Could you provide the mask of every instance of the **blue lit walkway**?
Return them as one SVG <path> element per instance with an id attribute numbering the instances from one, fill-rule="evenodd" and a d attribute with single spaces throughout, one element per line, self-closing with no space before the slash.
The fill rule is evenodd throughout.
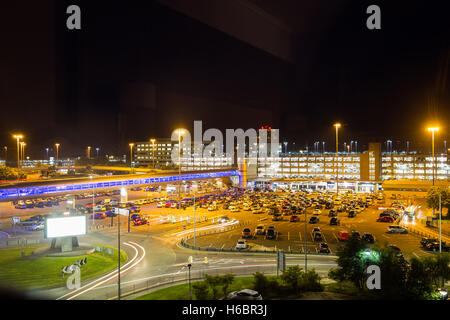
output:
<path id="1" fill-rule="evenodd" d="M 59 193 L 76 192 L 92 189 L 117 188 L 125 186 L 134 186 L 172 182 L 179 181 L 179 176 L 177 174 L 163 176 L 135 178 L 130 179 L 118 178 L 113 176 L 106 181 L 92 182 L 85 182 L 79 183 L 73 182 L 57 183 L 50 185 L 33 186 L 27 187 L 5 188 L 0 189 L 0 200 L 6 201 L 4 200 L 13 199 L 19 197 L 26 197 L 40 195 L 46 195 Z M 192 180 L 216 178 L 231 176 L 239 176 L 239 170 L 231 170 L 229 171 L 199 172 L 200 173 L 187 173 L 181 174 L 181 180 Z"/>

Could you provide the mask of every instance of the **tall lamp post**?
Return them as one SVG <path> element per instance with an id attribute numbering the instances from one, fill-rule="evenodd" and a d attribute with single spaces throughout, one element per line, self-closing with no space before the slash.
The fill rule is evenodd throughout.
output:
<path id="1" fill-rule="evenodd" d="M 24 163 L 25 157 L 25 148 L 26 144 L 27 143 L 23 142 L 22 149 L 22 168 Z"/>
<path id="2" fill-rule="evenodd" d="M 87 149 L 87 158 L 90 159 L 90 156 L 91 146 L 88 146 Z"/>
<path id="3" fill-rule="evenodd" d="M 134 143 L 129 143 L 130 149 L 130 169 L 132 166 L 132 155 Z"/>
<path id="4" fill-rule="evenodd" d="M 5 154 L 5 165 L 6 167 L 7 159 L 7 146 L 4 146 Z"/>
<path id="5" fill-rule="evenodd" d="M 150 139 L 150 141 L 152 144 L 152 157 L 153 165 L 153 169 L 155 169 L 155 153 L 154 155 L 155 147 L 155 143 L 156 139 Z"/>
<path id="6" fill-rule="evenodd" d="M 178 152 L 179 158 L 178 156 L 179 168 L 179 193 L 178 191 L 179 196 L 178 199 L 179 213 L 181 216 L 181 137 L 185 132 L 185 130 L 183 129 L 177 129 L 176 132 L 178 135 Z"/>
<path id="7" fill-rule="evenodd" d="M 56 161 L 55 165 L 57 168 L 58 164 L 59 150 L 59 148 L 60 144 L 58 143 L 55 144 L 56 148 Z"/>
<path id="8" fill-rule="evenodd" d="M 432 184 L 434 187 L 435 183 L 435 170 L 436 166 L 435 161 L 434 143 L 435 133 L 439 131 L 439 127 L 435 126 L 437 127 L 430 127 L 429 126 L 428 131 L 432 133 Z M 440 203 L 440 208 L 439 225 L 440 247 L 440 253 L 441 251 L 441 205 Z M 433 218 L 435 214 L 435 209 L 433 205 Z M 438 196 L 440 197 L 439 199 L 441 200 L 441 195 Z"/>
<path id="9" fill-rule="evenodd" d="M 436 167 L 435 160 L 434 144 L 435 136 L 435 132 L 437 132 L 439 131 L 439 127 L 429 127 L 428 130 L 429 131 L 432 133 L 432 172 L 433 172 L 432 177 L 432 181 L 433 187 L 435 184 L 435 171 Z"/>
<path id="10" fill-rule="evenodd" d="M 15 135 L 13 136 L 17 141 L 17 165 L 19 169 L 20 167 L 20 139 L 24 138 L 23 137 L 22 135 Z"/>
<path id="11" fill-rule="evenodd" d="M 21 167 L 23 167 L 23 158 L 24 160 L 23 154 L 24 146 L 24 142 L 20 142 L 20 154 L 19 158 L 20 158 Z"/>
<path id="12" fill-rule="evenodd" d="M 341 126 L 341 124 L 339 123 L 335 123 L 334 126 L 336 130 L 336 169 L 337 167 L 336 174 L 336 195 L 340 194 L 339 193 L 339 178 L 338 153 L 338 148 L 339 150 L 338 143 L 338 130 Z"/>
<path id="13" fill-rule="evenodd" d="M 93 226 L 95 229 L 95 186 L 93 182 L 92 184 L 92 190 L 93 188 L 92 195 L 92 208 L 93 220 L 92 218 L 93 222 Z M 93 180 L 93 176 L 92 175 L 88 177 L 92 180 L 91 181 Z"/>

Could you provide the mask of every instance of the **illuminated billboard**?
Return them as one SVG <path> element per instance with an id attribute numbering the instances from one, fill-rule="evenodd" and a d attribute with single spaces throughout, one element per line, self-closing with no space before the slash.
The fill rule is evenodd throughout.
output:
<path id="1" fill-rule="evenodd" d="M 87 232 L 87 220 L 86 216 L 82 215 L 83 216 L 73 216 L 61 217 L 49 218 L 45 219 L 44 238 L 50 238 L 63 237 L 85 235 Z"/>

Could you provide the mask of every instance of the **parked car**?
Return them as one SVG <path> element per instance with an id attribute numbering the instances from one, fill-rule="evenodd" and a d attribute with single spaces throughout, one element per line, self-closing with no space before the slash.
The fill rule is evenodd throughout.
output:
<path id="1" fill-rule="evenodd" d="M 102 213 L 93 213 L 95 214 L 91 214 L 89 217 L 89 219 L 94 220 L 101 219 L 105 219 L 107 217 L 106 214 Z"/>
<path id="2" fill-rule="evenodd" d="M 244 289 L 240 291 L 234 291 L 228 294 L 226 300 L 262 300 L 262 296 L 256 291 L 248 289 Z"/>
<path id="3" fill-rule="evenodd" d="M 139 216 L 134 219 L 133 218 L 133 223 L 135 226 L 142 225 L 146 225 L 148 221 L 144 218 L 140 216 Z"/>
<path id="4" fill-rule="evenodd" d="M 309 223 L 312 224 L 318 223 L 320 221 L 319 217 L 315 216 L 314 216 L 310 218 Z"/>
<path id="5" fill-rule="evenodd" d="M 17 209 L 25 209 L 28 207 L 24 204 L 16 204 L 15 207 Z"/>
<path id="6" fill-rule="evenodd" d="M 386 215 L 388 216 L 385 216 L 377 218 L 377 220 L 375 221 L 380 222 L 386 222 L 393 223 L 394 221 L 394 220 L 390 215 Z"/>
<path id="7" fill-rule="evenodd" d="M 251 238 L 252 234 L 251 235 L 251 230 L 248 228 L 244 228 L 242 232 L 242 238 Z"/>
<path id="8" fill-rule="evenodd" d="M 392 250 L 396 253 L 396 256 L 400 257 L 404 256 L 403 255 L 400 248 L 395 245 L 390 244 L 389 246 L 388 244 L 388 248 Z"/>
<path id="9" fill-rule="evenodd" d="M 368 243 L 372 243 L 371 244 L 375 242 L 375 240 L 374 236 L 370 233 L 364 233 L 361 238 Z"/>
<path id="10" fill-rule="evenodd" d="M 266 231 L 265 230 L 265 226 L 263 224 L 259 224 L 259 226 L 258 224 L 255 230 L 255 234 L 258 235 L 264 235 Z"/>
<path id="11" fill-rule="evenodd" d="M 275 227 L 273 226 L 269 226 L 266 232 L 266 239 L 275 239 L 276 237 Z"/>
<path id="12" fill-rule="evenodd" d="M 319 232 L 315 232 L 313 233 L 313 237 L 314 241 L 322 241 L 323 239 L 322 234 L 319 230 Z"/>
<path id="13" fill-rule="evenodd" d="M 351 218 L 356 217 L 356 211 L 354 210 L 350 210 L 348 213 L 348 217 Z"/>
<path id="14" fill-rule="evenodd" d="M 440 250 L 440 244 L 437 240 L 436 242 L 432 242 L 428 243 L 425 247 L 426 250 L 436 252 Z M 444 242 L 442 242 L 442 247 L 441 245 L 442 252 L 448 252 L 450 251 L 450 247 Z"/>
<path id="15" fill-rule="evenodd" d="M 316 216 L 321 214 L 321 210 L 319 209 L 314 209 L 313 214 L 313 215 L 317 215 Z"/>
<path id="16" fill-rule="evenodd" d="M 350 235 L 348 231 L 340 231 L 338 234 L 338 240 L 341 241 L 345 241 L 349 240 L 349 237 Z"/>
<path id="17" fill-rule="evenodd" d="M 388 227 L 388 233 L 399 233 L 404 234 L 408 233 L 408 230 L 406 228 L 396 225 L 392 225 Z"/>
<path id="18" fill-rule="evenodd" d="M 247 248 L 247 244 L 246 240 L 241 239 L 239 240 L 238 240 L 236 245 L 236 249 L 245 249 Z"/>
<path id="19" fill-rule="evenodd" d="M 422 238 L 420 242 L 421 245 L 424 249 L 429 243 L 438 242 L 438 239 L 434 238 Z"/>
<path id="20" fill-rule="evenodd" d="M 337 215 L 337 211 L 335 210 L 330 210 L 328 214 L 328 217 L 336 217 Z"/>
<path id="21" fill-rule="evenodd" d="M 282 221 L 283 219 L 283 217 L 281 213 L 277 213 L 273 215 L 272 221 Z"/>
<path id="22" fill-rule="evenodd" d="M 30 230 L 33 231 L 37 231 L 44 230 L 45 223 L 44 222 L 44 221 L 40 221 L 30 227 Z"/>
<path id="23" fill-rule="evenodd" d="M 352 229 L 351 234 L 352 237 L 356 237 L 358 239 L 362 238 L 361 237 L 359 232 L 354 230 L 353 231 Z"/>
<path id="24" fill-rule="evenodd" d="M 318 248 L 318 252 L 320 253 L 324 253 L 329 254 L 331 252 L 329 247 L 327 243 L 323 242 L 319 244 Z"/>
<path id="25" fill-rule="evenodd" d="M 340 225 L 340 219 L 337 217 L 332 217 L 330 220 L 330 225 Z"/>
<path id="26" fill-rule="evenodd" d="M 293 215 L 291 216 L 289 221 L 292 222 L 298 222 L 300 221 L 300 217 L 296 215 Z"/>

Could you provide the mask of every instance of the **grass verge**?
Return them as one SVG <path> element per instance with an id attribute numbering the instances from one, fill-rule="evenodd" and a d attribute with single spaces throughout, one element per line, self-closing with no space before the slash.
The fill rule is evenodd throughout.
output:
<path id="1" fill-rule="evenodd" d="M 151 293 L 140 296 L 134 300 L 189 300 L 189 284 L 180 284 L 155 291 Z M 251 289 L 253 286 L 253 277 L 236 277 L 233 282 L 228 289 L 228 292 L 241 290 L 245 288 Z M 191 286 L 192 284 L 195 282 L 191 282 Z M 195 299 L 194 295 L 192 299 Z"/>
<path id="2" fill-rule="evenodd" d="M 22 290 L 43 289 L 64 286 L 68 276 L 62 277 L 61 270 L 64 266 L 70 265 L 87 256 L 87 264 L 81 267 L 81 281 L 91 278 L 99 276 L 112 270 L 117 267 L 118 253 L 116 248 L 110 247 L 106 247 L 114 250 L 114 255 L 103 255 L 98 252 L 88 255 L 69 257 L 35 257 L 31 256 L 32 252 L 38 248 L 46 245 L 38 244 L 36 245 L 29 245 L 24 249 L 20 247 L 4 248 L 0 248 L 0 284 L 7 285 Z M 121 249 L 121 261 L 124 262 L 128 259 L 126 252 Z M 25 250 L 25 257 L 22 257 L 22 250 Z"/>

